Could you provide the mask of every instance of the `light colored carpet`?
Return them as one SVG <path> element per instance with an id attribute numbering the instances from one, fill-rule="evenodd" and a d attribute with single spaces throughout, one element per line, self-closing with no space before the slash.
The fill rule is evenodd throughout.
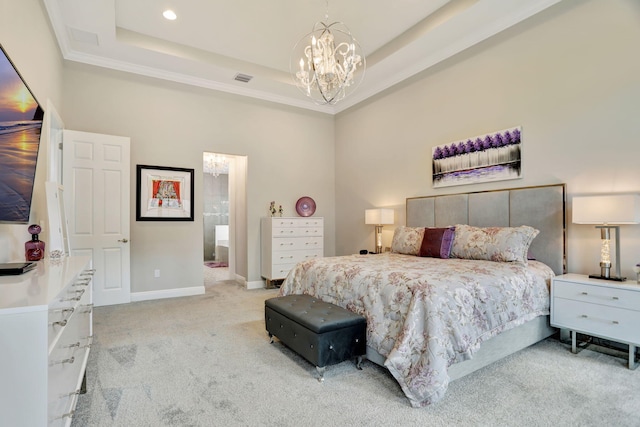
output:
<path id="1" fill-rule="evenodd" d="M 204 284 L 205 286 L 212 285 L 216 282 L 229 279 L 229 267 L 221 267 L 211 268 L 203 264 L 203 268 Z"/>
<path id="2" fill-rule="evenodd" d="M 96 308 L 94 313 L 94 343 L 88 365 L 88 393 L 80 396 L 72 426 L 480 426 L 637 426 L 640 422 L 640 370 L 630 371 L 625 366 L 625 360 L 587 350 L 574 355 L 565 344 L 549 339 L 452 383 L 444 400 L 427 408 L 412 409 L 395 381 L 386 370 L 367 361 L 360 372 L 351 361 L 327 367 L 324 384 L 314 380 L 315 368 L 277 341 L 270 345 L 264 326 L 264 299 L 276 296 L 277 290 L 246 290 L 232 282 L 218 282 L 207 287 L 204 295 Z"/>

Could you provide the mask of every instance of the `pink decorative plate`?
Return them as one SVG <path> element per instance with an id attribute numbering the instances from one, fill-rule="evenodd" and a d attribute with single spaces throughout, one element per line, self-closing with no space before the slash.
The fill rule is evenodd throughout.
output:
<path id="1" fill-rule="evenodd" d="M 311 216 L 315 213 L 316 207 L 315 201 L 311 197 L 304 196 L 299 199 L 296 203 L 296 211 L 300 216 L 305 217 Z"/>

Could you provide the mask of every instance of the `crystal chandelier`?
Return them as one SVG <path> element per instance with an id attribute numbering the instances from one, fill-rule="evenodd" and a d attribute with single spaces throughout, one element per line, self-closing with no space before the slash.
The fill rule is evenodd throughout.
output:
<path id="1" fill-rule="evenodd" d="M 205 173 L 208 173 L 217 178 L 221 174 L 228 174 L 229 170 L 229 163 L 226 157 L 218 154 L 212 153 L 203 153 L 203 169 Z"/>
<path id="2" fill-rule="evenodd" d="M 342 99 L 359 85 L 364 76 L 365 60 L 361 47 L 345 25 L 339 21 L 329 24 L 323 22 L 316 22 L 311 32 L 306 35 L 295 45 L 290 62 L 291 73 L 298 88 L 317 103 L 321 105 L 334 104 Z M 328 22 L 328 2 L 324 21 Z"/>

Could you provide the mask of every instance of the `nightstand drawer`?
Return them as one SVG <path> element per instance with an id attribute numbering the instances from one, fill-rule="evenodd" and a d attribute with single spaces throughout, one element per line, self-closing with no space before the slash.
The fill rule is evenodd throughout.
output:
<path id="1" fill-rule="evenodd" d="M 640 330 L 637 326 L 640 322 L 640 312 L 584 302 L 556 297 L 554 301 L 554 315 L 553 326 L 574 330 L 623 342 L 640 344 Z"/>
<path id="2" fill-rule="evenodd" d="M 640 292 L 621 289 L 616 289 L 615 285 L 606 287 L 572 282 L 568 282 L 560 280 L 555 280 L 553 285 L 554 287 L 553 292 L 555 297 L 570 299 L 578 301 L 634 310 L 640 310 Z"/>

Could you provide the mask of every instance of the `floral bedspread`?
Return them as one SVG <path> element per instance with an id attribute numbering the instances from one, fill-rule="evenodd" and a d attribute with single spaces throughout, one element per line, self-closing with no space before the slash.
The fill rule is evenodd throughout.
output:
<path id="1" fill-rule="evenodd" d="M 414 407 L 426 406 L 444 397 L 449 381 L 447 370 L 451 364 L 470 359 L 482 342 L 504 331 L 520 325 L 538 316 L 549 314 L 549 283 L 554 274 L 550 268 L 538 261 L 529 261 L 527 267 L 519 264 L 457 259 L 438 259 L 386 253 L 375 255 L 356 255 L 313 259 L 299 263 L 289 274 L 280 289 L 280 295 L 297 294 L 308 294 L 363 315 L 367 320 L 367 344 L 386 358 L 385 365 L 396 379 Z"/>

